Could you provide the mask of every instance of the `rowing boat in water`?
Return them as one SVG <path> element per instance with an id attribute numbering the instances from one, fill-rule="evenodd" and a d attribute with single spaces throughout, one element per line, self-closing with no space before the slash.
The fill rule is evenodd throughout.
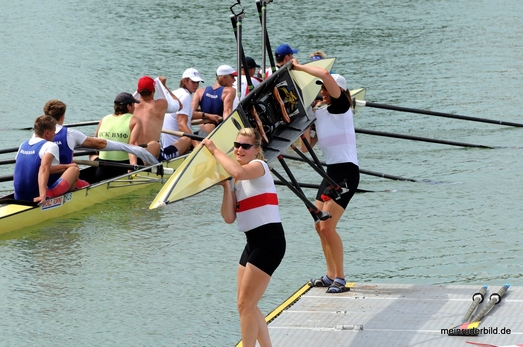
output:
<path id="1" fill-rule="evenodd" d="M 221 151 L 233 157 L 233 143 L 240 128 L 253 127 L 258 129 L 264 138 L 263 150 L 266 161 L 270 162 L 276 158 L 294 142 L 316 119 L 313 111 L 308 111 L 307 106 L 311 104 L 318 94 L 320 86 L 316 84 L 317 78 L 305 73 L 291 70 L 291 63 L 287 63 L 250 92 L 240 103 L 234 112 L 208 136 Z M 150 205 L 150 209 L 161 207 L 189 197 L 199 193 L 228 178 L 229 174 L 218 163 L 206 147 L 200 146 L 193 151 L 179 168 L 176 173 L 171 176 Z M 325 59 L 308 63 L 329 70 L 333 67 L 335 59 Z M 363 99 L 365 95 L 365 89 L 361 88 L 354 91 L 354 98 Z"/>
<path id="2" fill-rule="evenodd" d="M 87 187 L 46 201 L 41 206 L 35 207 L 30 202 L 14 201 L 12 195 L 0 198 L 0 234 L 6 233 L 31 226 L 78 211 L 116 197 L 149 187 L 154 184 L 165 184 L 151 205 L 151 208 L 161 206 L 163 201 L 173 202 L 196 194 L 227 178 L 228 174 L 217 163 L 205 147 L 198 147 L 190 154 L 163 163 L 163 167 L 178 170 L 167 182 L 168 175 L 162 175 L 149 172 L 146 168 L 105 181 L 94 183 Z M 218 146 L 232 156 L 232 143 L 239 129 L 246 126 L 255 126 L 249 112 L 254 112 L 262 121 L 263 126 L 271 141 L 263 146 L 267 160 L 271 161 L 290 145 L 315 119 L 314 115 L 307 112 L 303 105 L 310 104 L 320 89 L 308 75 L 283 69 L 251 92 L 232 115 L 209 135 Z M 269 119 L 282 112 L 286 112 L 291 118 L 291 123 L 282 123 L 279 117 L 277 122 Z M 365 89 L 361 88 L 351 91 L 352 98 L 364 101 Z M 274 87 L 278 88 L 278 94 L 282 99 L 284 111 L 280 102 L 276 100 Z M 334 59 L 322 61 L 328 69 L 332 67 Z M 82 169 L 83 174 L 94 168 Z"/>
<path id="3" fill-rule="evenodd" d="M 145 167 L 127 174 L 92 184 L 86 187 L 51 199 L 47 199 L 41 206 L 35 206 L 30 202 L 19 201 L 13 200 L 13 194 L 0 198 L 0 234 L 6 233 L 38 224 L 51 219 L 62 217 L 65 215 L 76 212 L 99 203 L 142 189 L 150 187 L 154 184 L 162 184 L 166 182 L 167 176 L 160 172 L 156 173 L 150 172 L 152 167 Z M 187 156 L 182 156 L 162 163 L 164 168 L 168 168 L 177 169 Z M 88 176 L 95 168 L 90 168 L 82 169 L 82 177 Z"/>

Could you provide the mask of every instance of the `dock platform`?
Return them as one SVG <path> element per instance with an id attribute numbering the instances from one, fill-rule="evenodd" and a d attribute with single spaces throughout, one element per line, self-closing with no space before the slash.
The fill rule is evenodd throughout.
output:
<path id="1" fill-rule="evenodd" d="M 473 301 L 472 296 L 480 290 L 481 286 L 471 285 L 429 285 L 349 283 L 350 291 L 340 294 L 327 294 L 324 288 L 311 288 L 306 284 L 287 300 L 267 316 L 271 338 L 274 347 L 337 346 L 414 346 L 418 347 L 437 346 L 506 346 L 523 345 L 523 287 L 510 287 L 502 299 L 481 321 L 478 327 L 477 336 L 449 336 L 447 330 L 459 326 Z M 475 314 L 481 311 L 489 301 L 492 294 L 497 292 L 503 285 L 491 285 L 487 283 L 488 289 Z"/>

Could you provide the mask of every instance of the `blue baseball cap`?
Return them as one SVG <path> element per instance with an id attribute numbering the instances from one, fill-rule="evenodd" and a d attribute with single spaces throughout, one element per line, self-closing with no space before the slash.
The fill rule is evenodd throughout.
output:
<path id="1" fill-rule="evenodd" d="M 287 44 L 281 44 L 276 48 L 275 53 L 276 54 L 280 56 L 284 56 L 286 55 L 298 53 L 298 51 L 297 49 L 293 49 Z"/>

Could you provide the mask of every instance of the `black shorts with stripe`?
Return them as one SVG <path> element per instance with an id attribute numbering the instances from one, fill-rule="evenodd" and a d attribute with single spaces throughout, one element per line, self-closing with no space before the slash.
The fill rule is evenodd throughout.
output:
<path id="1" fill-rule="evenodd" d="M 341 186 L 350 190 L 349 191 L 341 195 L 338 200 L 333 200 L 345 210 L 358 187 L 360 179 L 359 167 L 355 164 L 350 162 L 346 163 L 343 163 L 327 165 L 327 175 Z M 324 178 L 316 194 L 316 200 L 323 201 L 322 196 L 329 184 Z"/>

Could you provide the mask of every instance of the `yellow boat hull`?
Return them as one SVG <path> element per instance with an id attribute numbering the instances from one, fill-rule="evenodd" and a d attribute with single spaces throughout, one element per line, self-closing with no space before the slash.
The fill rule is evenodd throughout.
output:
<path id="1" fill-rule="evenodd" d="M 102 202 L 142 189 L 149 187 L 155 184 L 163 184 L 167 179 L 152 173 L 142 171 L 123 176 L 118 178 L 97 183 L 76 191 L 67 193 L 61 196 L 51 199 L 46 200 L 41 206 L 37 207 L 26 206 L 15 204 L 0 204 L 0 235 L 13 231 L 29 227 L 53 219 L 62 217 L 68 214 L 73 213 Z M 176 170 L 182 163 L 187 156 L 184 156 L 164 163 L 164 167 L 172 168 Z"/>

